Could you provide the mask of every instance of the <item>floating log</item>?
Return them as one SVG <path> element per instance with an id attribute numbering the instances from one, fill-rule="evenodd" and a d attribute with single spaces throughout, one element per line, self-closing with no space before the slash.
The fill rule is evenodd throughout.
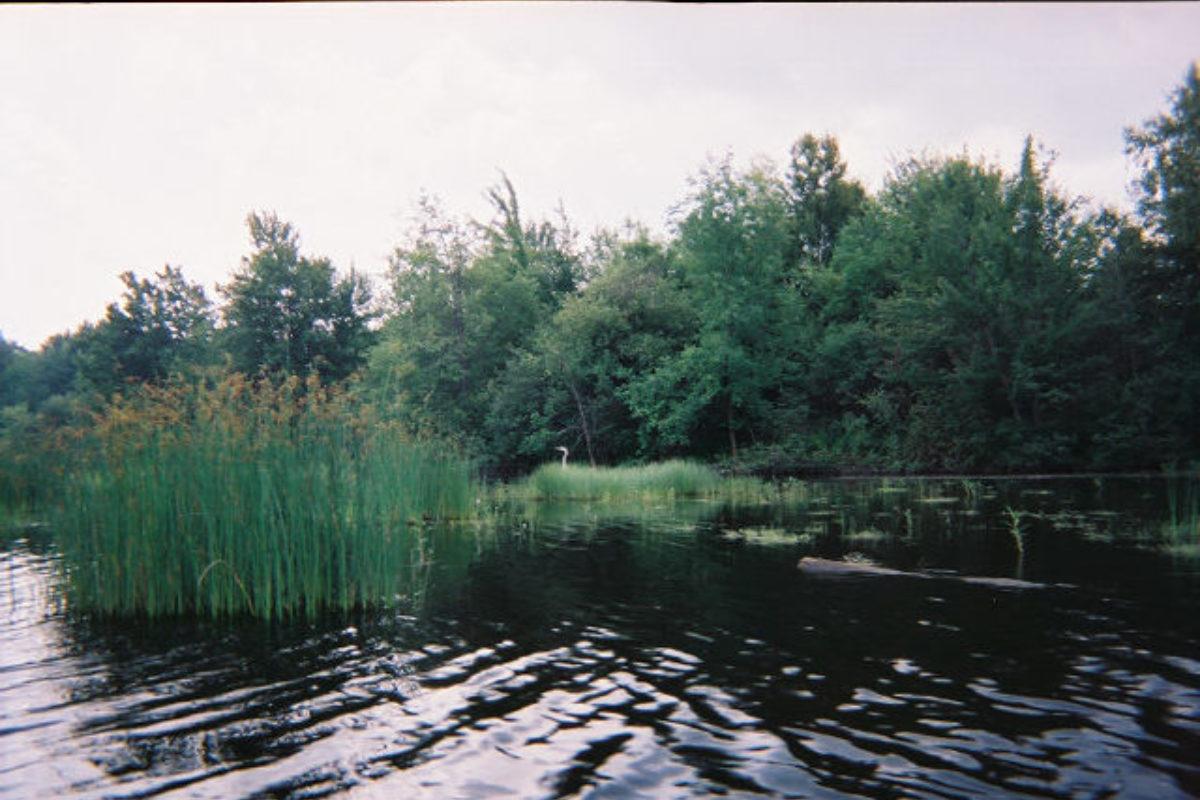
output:
<path id="1" fill-rule="evenodd" d="M 972 584 L 1011 589 L 1045 588 L 1045 584 L 1004 577 L 964 576 L 942 573 L 915 572 L 898 570 L 867 563 L 835 560 L 813 557 L 802 557 L 796 566 L 805 574 L 821 577 L 852 577 L 856 576 L 871 577 L 909 577 L 913 578 L 953 580 Z"/>

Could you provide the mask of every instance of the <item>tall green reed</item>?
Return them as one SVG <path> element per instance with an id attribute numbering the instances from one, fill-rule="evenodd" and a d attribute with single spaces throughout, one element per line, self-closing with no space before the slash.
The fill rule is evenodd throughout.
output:
<path id="1" fill-rule="evenodd" d="M 1166 479 L 1166 497 L 1169 519 L 1165 526 L 1166 537 L 1174 546 L 1200 545 L 1200 477 L 1193 473 L 1171 474 Z"/>
<path id="2" fill-rule="evenodd" d="M 56 525 L 66 573 L 69 601 L 77 608 L 107 613 L 250 615 L 276 617 L 360 606 L 386 600 L 404 591 L 417 539 L 415 524 L 461 516 L 471 508 L 475 490 L 467 463 L 374 418 L 369 408 L 340 392 L 294 378 L 277 383 L 228 375 L 215 379 L 144 388 L 107 406 L 81 438 Z"/>

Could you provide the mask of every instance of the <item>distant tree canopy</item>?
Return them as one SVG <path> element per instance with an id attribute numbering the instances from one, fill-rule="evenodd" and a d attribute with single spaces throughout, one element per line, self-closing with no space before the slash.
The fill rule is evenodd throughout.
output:
<path id="1" fill-rule="evenodd" d="M 803 134 L 790 149 L 782 170 L 764 160 L 740 170 L 728 157 L 703 164 L 661 238 L 634 224 L 582 240 L 561 211 L 550 219 L 530 219 L 506 175 L 484 192 L 493 213 L 484 221 L 456 218 L 430 198 L 421 198 L 413 225 L 391 255 L 378 313 L 363 275 L 337 273 L 328 259 L 302 255 L 295 228 L 268 211 L 248 216 L 252 249 L 213 303 L 174 266 L 147 280 L 124 274 L 125 292 L 103 319 L 28 352 L 0 338 L 0 434 L 29 424 L 31 414 L 51 425 L 89 397 L 109 396 L 131 382 L 154 382 L 198 366 L 221 365 L 250 374 L 317 374 L 325 383 L 342 382 L 412 429 L 455 440 L 496 475 L 528 469 L 566 445 L 577 458 L 602 464 L 688 454 L 761 470 L 1051 470 L 1150 467 L 1200 460 L 1200 75 L 1193 64 L 1164 112 L 1125 132 L 1129 157 L 1139 172 L 1136 213 L 1130 216 L 1064 195 L 1032 138 L 1010 171 L 965 156 L 912 158 L 899 164 L 874 196 L 850 176 L 835 137 Z"/>

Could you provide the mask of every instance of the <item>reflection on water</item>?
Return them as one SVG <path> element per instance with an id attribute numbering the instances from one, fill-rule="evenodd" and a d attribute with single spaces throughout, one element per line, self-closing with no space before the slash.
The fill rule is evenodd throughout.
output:
<path id="1" fill-rule="evenodd" d="M 540 509 L 502 517 L 490 532 L 434 531 L 426 544 L 432 560 L 419 613 L 377 612 L 315 624 L 100 624 L 54 611 L 53 552 L 23 539 L 0 553 L 0 797 L 371 797 L 964 797 L 1200 797 L 1200 563 L 1162 529 L 1170 522 L 1159 481 L 1075 481 L 880 482 L 820 485 L 786 503 L 733 508 L 697 503 L 658 508 Z M 820 577 L 795 569 L 801 555 L 841 558 L 849 552 L 928 577 Z M 1034 588 L 1006 588 L 954 579 L 960 575 L 1016 577 L 1018 571 Z"/>

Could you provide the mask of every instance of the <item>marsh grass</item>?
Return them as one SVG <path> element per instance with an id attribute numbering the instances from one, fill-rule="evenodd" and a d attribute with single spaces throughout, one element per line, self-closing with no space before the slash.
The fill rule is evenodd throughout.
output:
<path id="1" fill-rule="evenodd" d="M 760 546 L 793 546 L 798 544 L 811 545 L 816 541 L 816 537 L 810 532 L 792 530 L 782 527 L 768 526 L 746 526 L 734 528 L 723 528 L 720 533 L 722 538 L 728 541 L 737 542 Z"/>
<path id="2" fill-rule="evenodd" d="M 635 498 L 649 499 L 671 497 L 689 497 L 710 496 L 717 493 L 722 480 L 710 467 L 694 462 L 679 459 L 644 465 L 617 467 L 598 467 L 552 464 L 545 464 L 534 471 L 525 484 L 525 489 L 532 498 L 547 500 L 617 500 Z"/>
<path id="3" fill-rule="evenodd" d="M 1176 555 L 1195 555 L 1200 553 L 1200 478 L 1193 474 L 1169 476 L 1166 483 L 1166 496 L 1169 518 L 1163 527 L 1163 548 Z"/>
<path id="4" fill-rule="evenodd" d="M 60 512 L 53 522 L 63 555 L 69 603 L 77 609 L 105 613 L 248 615 L 277 617 L 362 606 L 395 597 L 410 579 L 422 523 L 463 515 L 475 497 L 468 465 L 373 418 L 369 409 L 342 394 L 296 378 L 274 384 L 233 375 L 211 380 L 138 390 L 131 397 L 115 399 L 78 438 Z"/>

